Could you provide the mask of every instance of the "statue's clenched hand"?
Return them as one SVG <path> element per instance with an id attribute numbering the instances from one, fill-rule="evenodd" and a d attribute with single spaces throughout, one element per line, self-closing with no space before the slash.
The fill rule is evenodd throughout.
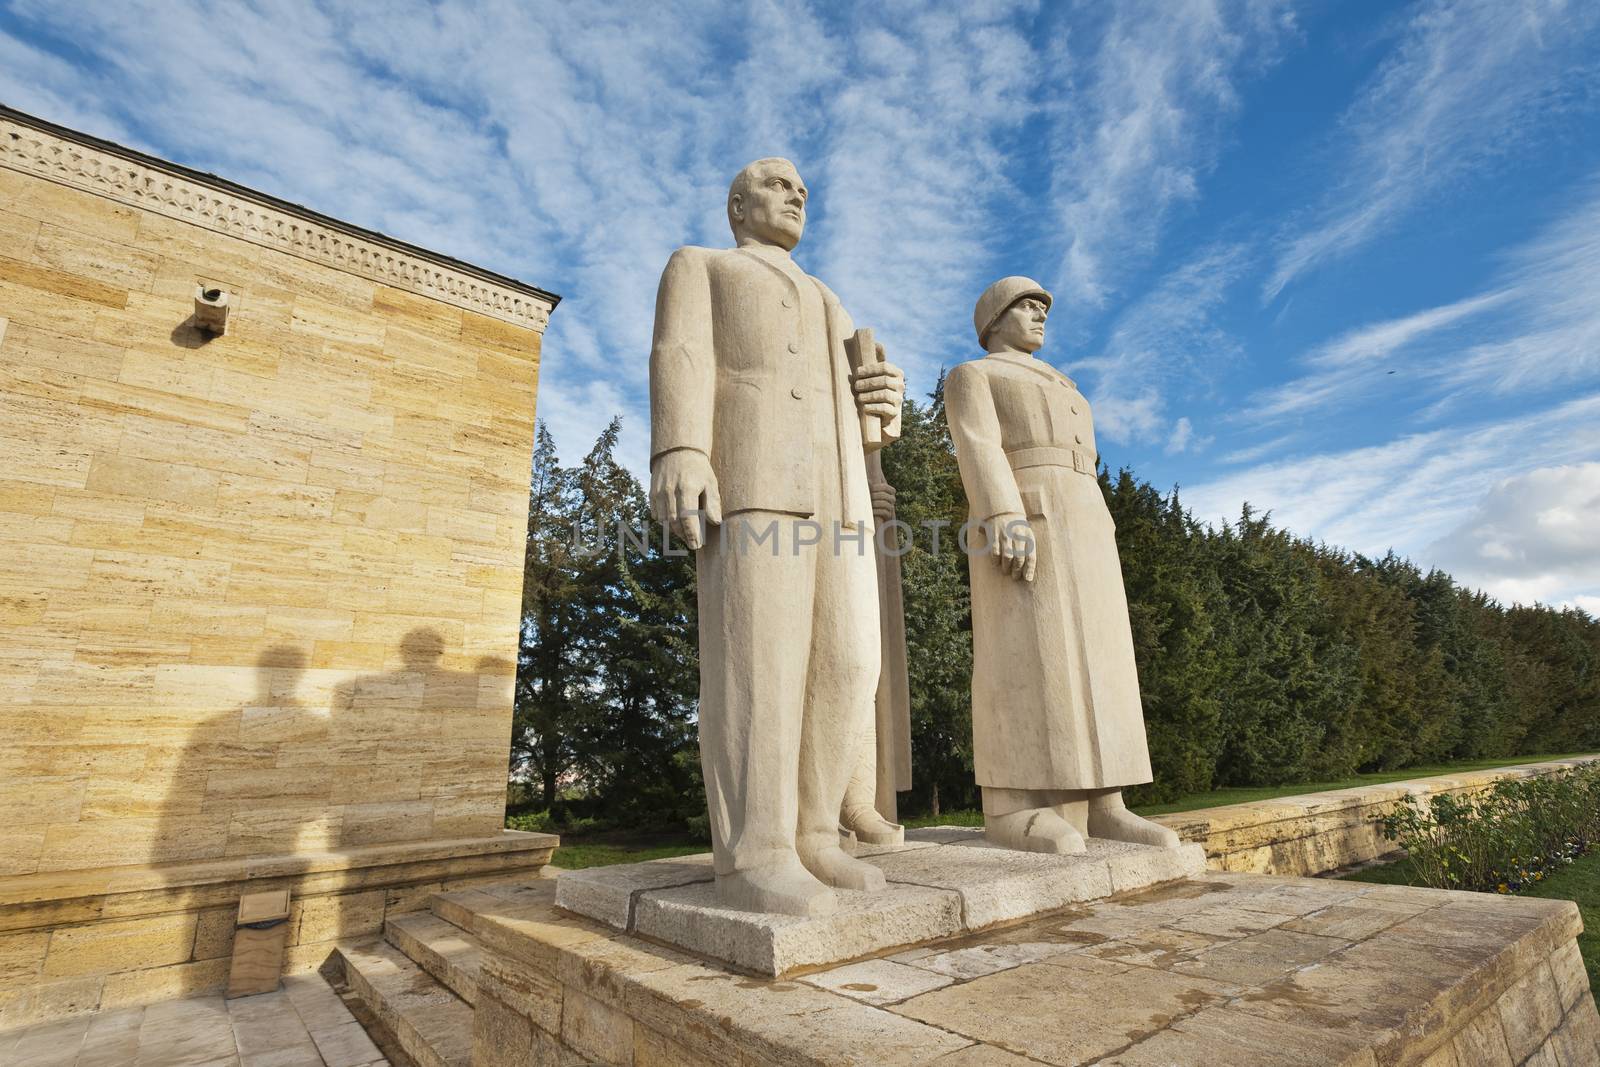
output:
<path id="1" fill-rule="evenodd" d="M 693 551 L 703 546 L 709 539 L 707 524 L 720 524 L 722 520 L 721 505 L 715 476 L 707 456 L 694 449 L 680 449 L 660 455 L 653 466 L 650 497 L 652 513 L 656 520 L 665 524 Z"/>
<path id="2" fill-rule="evenodd" d="M 1023 514 L 1009 512 L 996 515 L 987 521 L 991 554 L 1004 572 L 1020 580 L 1031 582 L 1035 576 L 1038 548 L 1036 539 Z"/>
<path id="3" fill-rule="evenodd" d="M 877 523 L 884 523 L 894 518 L 897 494 L 893 486 L 886 482 L 873 482 L 869 485 L 873 516 Z"/>
<path id="4" fill-rule="evenodd" d="M 887 423 L 899 415 L 904 392 L 904 375 L 901 369 L 882 360 L 885 352 L 880 343 L 877 347 L 878 362 L 862 364 L 853 374 L 853 389 L 858 407 L 864 413 L 877 416 Z"/>

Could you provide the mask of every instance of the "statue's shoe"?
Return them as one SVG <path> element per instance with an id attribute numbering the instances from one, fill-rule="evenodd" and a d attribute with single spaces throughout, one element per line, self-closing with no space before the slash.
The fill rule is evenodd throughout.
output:
<path id="1" fill-rule="evenodd" d="M 998 816 L 985 815 L 985 836 L 987 840 L 1009 849 L 1050 854 L 1074 854 L 1086 851 L 1086 844 L 1082 835 L 1068 822 L 1049 807 L 1024 809 Z"/>
<path id="2" fill-rule="evenodd" d="M 715 883 L 719 899 L 725 906 L 754 912 L 816 917 L 832 913 L 837 908 L 837 896 L 830 888 L 807 871 L 796 857 L 783 863 L 716 876 Z"/>
<path id="3" fill-rule="evenodd" d="M 1118 795 L 1112 803 L 1105 803 L 1095 800 L 1090 801 L 1088 813 L 1088 830 L 1091 837 L 1176 849 L 1182 843 L 1176 831 L 1129 812 Z"/>
<path id="4" fill-rule="evenodd" d="M 812 848 L 799 847 L 800 862 L 821 882 L 839 889 L 877 891 L 884 889 L 886 882 L 883 872 L 871 864 L 851 857 L 842 850 L 835 839 Z"/>
<path id="5" fill-rule="evenodd" d="M 842 829 L 851 832 L 859 843 L 872 845 L 898 845 L 904 843 L 904 826 L 884 819 L 876 810 L 870 808 L 865 810 L 847 811 L 841 817 Z"/>

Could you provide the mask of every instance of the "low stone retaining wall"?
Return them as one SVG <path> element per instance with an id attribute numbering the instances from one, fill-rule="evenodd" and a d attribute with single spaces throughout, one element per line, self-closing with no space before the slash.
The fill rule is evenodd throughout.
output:
<path id="1" fill-rule="evenodd" d="M 537 880 L 559 841 L 556 835 L 507 831 L 492 837 L 370 846 L 340 851 L 147 866 L 112 867 L 0 879 L 0 1031 L 47 1019 L 223 991 L 228 976 L 238 903 L 242 894 L 286 886 L 292 898 L 285 974 L 316 970 L 340 941 L 380 935 L 387 917 L 422 909 L 439 892 L 523 875 Z"/>
<path id="2" fill-rule="evenodd" d="M 1314 875 L 1370 861 L 1397 851 L 1395 844 L 1382 836 L 1381 818 L 1408 795 L 1423 799 L 1443 793 L 1461 794 L 1482 791 L 1501 779 L 1547 775 L 1600 760 L 1599 755 L 1452 774 L 1350 789 L 1321 792 L 1157 816 L 1153 819 L 1175 830 L 1186 841 L 1204 845 L 1210 870 L 1298 876 Z"/>

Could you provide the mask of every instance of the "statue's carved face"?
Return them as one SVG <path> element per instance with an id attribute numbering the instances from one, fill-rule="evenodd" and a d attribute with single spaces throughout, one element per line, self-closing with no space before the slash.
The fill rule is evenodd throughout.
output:
<path id="1" fill-rule="evenodd" d="M 1031 353 L 1043 346 L 1048 308 L 1045 302 L 1035 297 L 1025 297 L 1011 304 L 988 333 L 988 350 L 993 351 L 1007 349 Z"/>
<path id="2" fill-rule="evenodd" d="M 742 192 L 736 195 L 730 207 L 737 233 L 752 237 L 763 243 L 776 245 L 791 251 L 798 243 L 803 233 L 805 222 L 805 210 L 808 193 L 796 171 L 789 167 L 774 165 L 751 177 Z"/>

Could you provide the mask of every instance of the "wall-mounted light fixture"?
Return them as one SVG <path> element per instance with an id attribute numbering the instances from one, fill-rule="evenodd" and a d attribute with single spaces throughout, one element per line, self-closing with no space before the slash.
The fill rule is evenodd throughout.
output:
<path id="1" fill-rule="evenodd" d="M 199 330 L 213 336 L 223 336 L 226 332 L 230 303 L 230 294 L 225 290 L 200 284 L 196 287 L 194 303 L 194 323 Z"/>

